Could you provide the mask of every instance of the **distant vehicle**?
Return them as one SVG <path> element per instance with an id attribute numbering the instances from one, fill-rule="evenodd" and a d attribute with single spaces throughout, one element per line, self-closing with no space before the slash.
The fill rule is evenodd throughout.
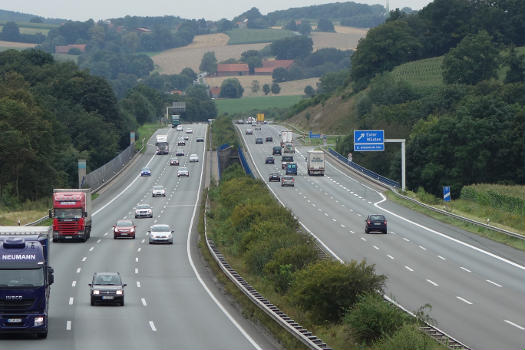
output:
<path id="1" fill-rule="evenodd" d="M 178 166 L 179 164 L 179 160 L 176 158 L 171 158 L 169 164 L 171 166 Z"/>
<path id="2" fill-rule="evenodd" d="M 273 137 L 269 136 L 271 137 L 266 137 L 265 141 L 268 142 L 273 142 Z"/>
<path id="3" fill-rule="evenodd" d="M 272 155 L 281 155 L 282 153 L 282 148 L 279 146 L 274 146 L 272 149 Z"/>
<path id="4" fill-rule="evenodd" d="M 156 148 L 157 146 L 156 154 L 161 155 L 169 154 L 169 150 L 168 135 L 157 135 L 156 138 Z"/>
<path id="5" fill-rule="evenodd" d="M 283 149 L 283 153 L 295 153 L 295 148 L 293 144 L 294 143 L 285 143 Z"/>
<path id="6" fill-rule="evenodd" d="M 288 175 L 297 175 L 297 164 L 295 163 L 287 163 L 285 170 L 285 174 Z"/>
<path id="7" fill-rule="evenodd" d="M 196 140 L 196 142 L 204 142 L 204 137 L 197 137 Z"/>
<path id="8" fill-rule="evenodd" d="M 376 232 L 381 232 L 385 234 L 387 234 L 387 221 L 384 215 L 378 214 L 371 214 L 373 215 L 368 215 L 365 221 L 365 233 Z"/>
<path id="9" fill-rule="evenodd" d="M 124 288 L 127 284 L 123 283 L 119 272 L 95 272 L 92 279 L 92 283 L 89 283 L 90 288 L 91 304 L 93 306 L 99 302 L 110 303 L 116 303 L 124 307 Z"/>
<path id="10" fill-rule="evenodd" d="M 286 130 L 282 130 L 280 133 L 281 140 L 280 143 L 281 147 L 285 147 L 283 146 L 287 143 L 293 143 L 293 135 L 292 131 Z"/>
<path id="11" fill-rule="evenodd" d="M 175 128 L 179 126 L 180 124 L 180 115 L 171 115 L 171 120 L 172 128 Z"/>
<path id="12" fill-rule="evenodd" d="M 184 156 L 184 150 L 180 148 L 178 148 L 175 153 L 176 156 Z"/>
<path id="13" fill-rule="evenodd" d="M 185 176 L 189 177 L 189 172 L 188 168 L 184 167 L 182 167 L 178 169 L 177 174 L 178 177 Z"/>
<path id="14" fill-rule="evenodd" d="M 245 135 L 253 135 L 253 129 L 249 128 L 247 128 L 245 133 L 247 134 Z"/>
<path id="15" fill-rule="evenodd" d="M 240 119 L 236 121 L 236 124 L 244 124 L 244 120 Z"/>
<path id="16" fill-rule="evenodd" d="M 272 156 L 268 156 L 267 158 L 266 156 L 265 163 L 266 164 L 274 164 L 275 162 L 274 157 Z"/>
<path id="17" fill-rule="evenodd" d="M 136 227 L 133 222 L 132 220 L 123 219 L 117 221 L 113 228 L 114 239 L 125 237 L 135 239 L 135 231 Z"/>
<path id="18" fill-rule="evenodd" d="M 53 242 L 57 242 L 63 240 L 79 239 L 82 243 L 89 239 L 92 226 L 92 205 L 90 189 L 53 189 L 53 208 L 49 213 L 49 217 L 53 219 L 52 225 L 53 229 Z"/>
<path id="19" fill-rule="evenodd" d="M 325 155 L 323 151 L 317 150 L 312 150 L 307 152 L 307 167 L 308 175 L 312 176 L 317 175 L 324 176 L 325 168 Z"/>
<path id="20" fill-rule="evenodd" d="M 0 333 L 14 333 L 35 335 L 39 338 L 46 338 L 48 334 L 49 315 L 48 311 L 50 291 L 50 285 L 54 283 L 54 272 L 50 264 L 50 252 L 51 226 L 0 226 L 0 321 Z"/>
<path id="21" fill-rule="evenodd" d="M 286 186 L 290 186 L 294 187 L 294 180 L 293 176 L 290 176 L 286 175 L 288 176 L 283 176 L 281 179 L 281 185 L 282 187 Z"/>
<path id="22" fill-rule="evenodd" d="M 189 136 L 188 135 L 184 135 L 183 138 L 185 141 L 189 140 Z"/>
<path id="23" fill-rule="evenodd" d="M 191 154 L 189 157 L 189 162 L 198 162 L 199 160 L 199 158 L 197 154 Z"/>
<path id="24" fill-rule="evenodd" d="M 151 206 L 148 204 L 138 204 L 135 210 L 135 218 L 140 218 L 144 217 L 149 218 L 153 218 L 153 214 Z"/>
<path id="25" fill-rule="evenodd" d="M 152 197 L 162 196 L 164 197 L 166 196 L 166 192 L 163 186 L 157 185 L 155 186 L 153 186 L 152 193 Z"/>
<path id="26" fill-rule="evenodd" d="M 185 133 L 188 134 L 192 134 L 193 133 L 193 129 L 191 128 L 186 128 Z"/>
<path id="27" fill-rule="evenodd" d="M 282 179 L 281 178 L 279 173 L 271 173 L 269 176 L 269 182 L 273 182 L 274 181 L 278 182 Z"/>
<path id="28" fill-rule="evenodd" d="M 281 159 L 281 165 L 282 169 L 286 169 L 286 165 L 289 163 L 295 162 L 293 156 L 287 155 L 283 155 Z"/>
<path id="29" fill-rule="evenodd" d="M 171 229 L 169 225 L 163 224 L 156 224 L 152 226 L 148 232 L 149 240 L 149 244 L 158 243 L 162 243 L 173 244 L 173 234 L 175 232 Z"/>
<path id="30" fill-rule="evenodd" d="M 185 142 L 184 137 L 183 139 L 182 137 L 178 139 L 177 144 L 179 146 L 185 146 L 186 144 L 186 140 Z"/>
<path id="31" fill-rule="evenodd" d="M 256 144 L 263 144 L 263 138 L 256 138 L 255 143 Z"/>
<path id="32" fill-rule="evenodd" d="M 151 176 L 152 173 L 150 168 L 146 167 L 144 167 L 141 171 L 140 176 Z"/>
<path id="33" fill-rule="evenodd" d="M 176 128 L 177 131 L 183 131 L 183 126 L 182 125 L 178 125 Z"/>

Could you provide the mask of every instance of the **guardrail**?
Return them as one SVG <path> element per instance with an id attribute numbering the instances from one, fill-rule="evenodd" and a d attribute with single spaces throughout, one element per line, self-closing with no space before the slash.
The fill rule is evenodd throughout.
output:
<path id="1" fill-rule="evenodd" d="M 242 147 L 239 147 L 238 150 L 239 157 L 241 161 L 241 164 L 246 174 L 251 176 L 253 178 L 255 177 L 244 155 L 244 152 L 242 151 Z"/>
<path id="2" fill-rule="evenodd" d="M 329 153 L 342 163 L 346 164 L 363 175 L 373 180 L 380 185 L 383 184 L 388 188 L 397 196 L 420 206 L 441 214 L 456 218 L 456 219 L 488 229 L 495 231 L 520 239 L 525 240 L 525 236 L 511 231 L 481 222 L 456 214 L 432 206 L 421 202 L 413 198 L 404 195 L 398 192 L 399 186 L 398 182 L 396 186 L 391 185 L 374 176 L 370 176 L 368 172 L 374 173 L 368 170 L 365 172 L 358 169 L 366 169 L 353 162 L 347 161 L 349 160 L 332 149 L 328 149 Z"/>
<path id="3" fill-rule="evenodd" d="M 205 238 L 208 249 L 215 260 L 225 275 L 260 309 L 279 324 L 286 330 L 310 349 L 317 350 L 332 350 L 329 346 L 319 338 L 313 334 L 283 312 L 276 306 L 266 299 L 254 288 L 247 282 L 229 265 L 224 257 L 219 251 L 215 245 L 214 241 L 208 237 L 207 230 L 207 223 L 208 199 L 207 197 L 204 218 Z"/>

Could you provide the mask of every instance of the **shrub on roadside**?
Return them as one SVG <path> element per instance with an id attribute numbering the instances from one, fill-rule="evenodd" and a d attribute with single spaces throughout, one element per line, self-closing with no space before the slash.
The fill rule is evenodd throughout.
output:
<path id="1" fill-rule="evenodd" d="M 383 339 L 374 346 L 374 350 L 389 350 L 393 349 L 400 350 L 419 350 L 442 349 L 446 349 L 446 347 L 440 345 L 419 330 L 416 324 L 405 324 L 393 334 Z"/>
<path id="2" fill-rule="evenodd" d="M 382 275 L 375 275 L 375 265 L 367 265 L 365 261 L 359 263 L 355 260 L 344 264 L 334 261 L 328 261 L 324 260 L 308 266 L 304 269 L 297 272 L 291 289 L 290 300 L 308 314 L 314 322 L 339 322 L 346 311 L 356 303 L 360 295 L 383 289 L 386 276 Z"/>

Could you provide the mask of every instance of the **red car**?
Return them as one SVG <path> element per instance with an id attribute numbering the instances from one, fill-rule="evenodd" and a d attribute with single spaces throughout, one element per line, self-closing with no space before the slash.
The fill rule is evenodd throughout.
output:
<path id="1" fill-rule="evenodd" d="M 114 239 L 125 237 L 127 238 L 131 238 L 135 239 L 135 235 L 136 227 L 133 222 L 132 220 L 118 220 L 116 224 L 113 227 Z"/>

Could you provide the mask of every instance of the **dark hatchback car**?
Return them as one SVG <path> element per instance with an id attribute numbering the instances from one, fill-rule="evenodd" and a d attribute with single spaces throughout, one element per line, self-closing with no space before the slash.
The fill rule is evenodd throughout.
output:
<path id="1" fill-rule="evenodd" d="M 127 285 L 123 283 L 119 272 L 96 272 L 93 276 L 92 283 L 89 284 L 90 290 L 91 305 L 93 306 L 100 302 L 105 303 L 115 303 L 124 306 L 124 287 Z"/>
<path id="2" fill-rule="evenodd" d="M 265 164 L 274 164 L 275 162 L 274 157 L 272 156 L 268 156 L 265 160 Z"/>
<path id="3" fill-rule="evenodd" d="M 365 221 L 365 233 L 376 232 L 381 232 L 385 234 L 387 233 L 387 221 L 384 215 L 376 214 L 372 214 L 374 215 L 368 215 L 368 216 Z"/>
<path id="4" fill-rule="evenodd" d="M 266 137 L 265 141 L 268 142 L 273 142 L 273 137 Z"/>
<path id="5" fill-rule="evenodd" d="M 269 176 L 269 182 L 275 181 L 278 182 L 281 180 L 280 175 L 279 173 L 271 173 Z"/>
<path id="6" fill-rule="evenodd" d="M 282 151 L 282 148 L 279 146 L 274 146 L 272 150 L 272 155 L 281 155 Z"/>
<path id="7" fill-rule="evenodd" d="M 263 144 L 263 139 L 261 138 L 256 138 L 255 143 L 258 144 Z"/>

